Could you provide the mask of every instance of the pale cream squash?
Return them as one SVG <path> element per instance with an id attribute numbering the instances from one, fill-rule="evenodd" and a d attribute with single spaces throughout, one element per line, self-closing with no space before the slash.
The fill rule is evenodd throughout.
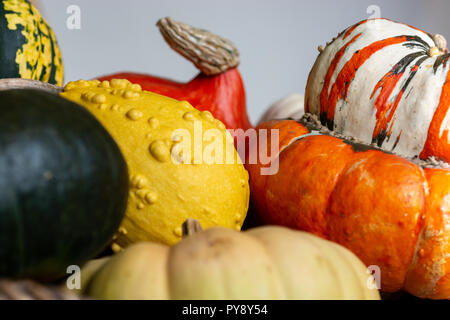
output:
<path id="1" fill-rule="evenodd" d="M 147 242 L 138 243 L 117 254 L 105 263 L 91 262 L 81 274 L 88 278 L 83 289 L 85 293 L 95 298 L 106 299 L 379 299 L 379 292 L 373 287 L 373 279 L 362 262 L 348 250 L 339 245 L 304 232 L 291 230 L 283 227 L 267 226 L 240 232 L 224 228 L 213 228 L 188 236 L 173 247 Z M 97 265 L 97 271 L 93 272 L 93 264 Z"/>

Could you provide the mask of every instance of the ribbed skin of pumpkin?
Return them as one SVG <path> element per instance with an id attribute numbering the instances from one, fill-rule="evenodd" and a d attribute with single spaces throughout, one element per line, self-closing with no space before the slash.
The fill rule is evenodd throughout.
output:
<path id="1" fill-rule="evenodd" d="M 450 112 L 450 65 L 448 61 L 450 55 L 446 48 L 438 48 L 432 35 L 413 27 L 385 19 L 368 19 L 360 22 L 340 33 L 319 55 L 310 73 L 305 93 L 305 112 L 316 114 L 329 129 L 347 136 L 353 136 L 365 143 L 375 143 L 384 149 L 410 157 L 419 156 L 423 159 L 434 156 L 448 162 L 450 158 L 449 126 Z"/>
<path id="2" fill-rule="evenodd" d="M 343 245 L 351 250 L 367 265 L 376 265 L 381 268 L 382 291 L 396 291 L 404 288 L 416 296 L 437 299 L 450 298 L 449 225 L 450 171 L 445 169 L 423 169 L 413 163 L 395 155 L 372 149 L 365 145 L 352 143 L 327 135 L 306 135 L 310 130 L 295 121 L 285 120 L 264 123 L 257 129 L 279 129 L 280 148 L 279 159 L 279 171 L 274 175 L 260 175 L 261 164 L 247 164 L 252 192 L 252 202 L 260 222 L 287 226 L 310 232 Z M 250 153 L 258 144 L 252 143 Z"/>
<path id="3" fill-rule="evenodd" d="M 82 276 L 91 277 L 84 287 L 85 293 L 95 298 L 106 299 L 162 299 L 189 300 L 206 299 L 210 300 L 223 299 L 342 299 L 379 299 L 378 289 L 369 288 L 367 284 L 371 279 L 363 263 L 348 250 L 336 244 L 307 233 L 274 226 L 268 226 L 240 232 L 225 228 L 212 228 L 185 238 L 174 246 L 170 247 L 148 242 L 138 243 L 115 255 L 107 262 L 96 261 L 83 269 Z"/>
<path id="4" fill-rule="evenodd" d="M 61 53 L 54 34 L 52 30 L 37 10 L 29 1 L 23 0 L 0 0 L 0 78 L 23 78 L 37 80 L 63 86 L 63 67 Z"/>

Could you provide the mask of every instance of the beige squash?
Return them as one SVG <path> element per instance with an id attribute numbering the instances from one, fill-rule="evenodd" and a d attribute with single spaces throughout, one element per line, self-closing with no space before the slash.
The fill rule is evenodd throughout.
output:
<path id="1" fill-rule="evenodd" d="M 253 229 L 243 232 L 217 227 L 188 236 L 173 247 L 147 242 L 138 243 L 115 255 L 107 262 L 99 267 L 98 272 L 92 272 L 92 264 L 88 268 L 88 280 L 84 289 L 85 293 L 95 298 L 106 299 L 380 299 L 377 289 L 368 289 L 373 280 L 362 262 L 348 250 L 334 243 L 304 232 L 291 230 L 283 227 L 268 226 Z M 184 231 L 188 229 L 185 222 Z"/>

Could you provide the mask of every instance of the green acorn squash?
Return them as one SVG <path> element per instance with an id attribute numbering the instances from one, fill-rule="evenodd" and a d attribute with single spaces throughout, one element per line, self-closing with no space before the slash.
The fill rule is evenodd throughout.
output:
<path id="1" fill-rule="evenodd" d="M 42 17 L 39 12 L 29 1 L 23 0 L 0 0 L 0 78 L 23 78 L 37 80 L 59 85 L 63 85 L 63 67 L 61 55 L 54 33 L 47 23 Z"/>
<path id="2" fill-rule="evenodd" d="M 0 92 L 0 277 L 27 277 L 43 280 L 52 280 L 64 275 L 69 265 L 80 265 L 102 251 L 109 243 L 120 224 L 125 212 L 128 194 L 128 176 L 127 167 L 119 148 L 104 127 L 84 108 L 53 93 L 42 90 L 28 89 L 13 89 Z"/>

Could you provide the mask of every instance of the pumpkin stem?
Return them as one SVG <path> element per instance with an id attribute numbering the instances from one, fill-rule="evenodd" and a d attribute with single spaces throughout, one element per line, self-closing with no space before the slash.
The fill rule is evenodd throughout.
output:
<path id="1" fill-rule="evenodd" d="M 169 16 L 160 20 L 156 23 L 162 35 L 171 48 L 189 60 L 203 73 L 207 75 L 216 75 L 224 72 L 239 65 L 239 53 L 236 47 L 228 40 L 202 29 L 198 29 L 184 23 L 172 20 Z"/>
<path id="2" fill-rule="evenodd" d="M 435 44 L 435 47 L 430 48 L 429 54 L 431 57 L 439 55 L 443 55 L 443 54 L 447 53 L 447 42 L 444 36 L 443 36 L 439 34 L 435 34 L 432 38 Z"/>
<path id="3" fill-rule="evenodd" d="M 183 238 L 200 232 L 203 230 L 199 221 L 194 219 L 188 218 L 182 225 L 182 234 Z"/>
<path id="4" fill-rule="evenodd" d="M 36 80 L 25 79 L 19 78 L 9 78 L 7 79 L 0 79 L 0 91 L 3 91 L 13 89 L 38 89 L 46 91 L 53 93 L 58 93 L 62 92 L 63 88 L 47 83 Z"/>

